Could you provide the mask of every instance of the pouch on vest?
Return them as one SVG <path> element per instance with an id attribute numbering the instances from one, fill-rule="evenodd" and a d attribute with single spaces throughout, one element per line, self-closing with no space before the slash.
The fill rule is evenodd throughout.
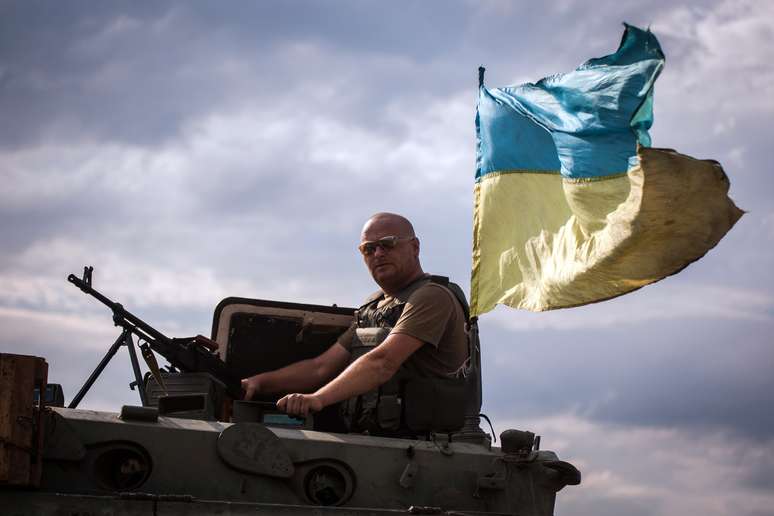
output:
<path id="1" fill-rule="evenodd" d="M 440 432 L 450 432 L 460 429 L 464 423 L 467 394 L 466 380 L 453 379 L 425 378 L 412 378 L 406 382 L 404 389 L 404 416 L 406 426 L 415 433 L 422 433 L 431 431 Z"/>
<path id="2" fill-rule="evenodd" d="M 361 428 L 368 428 L 368 422 L 372 420 L 377 410 L 377 406 L 379 399 L 379 390 L 374 390 L 357 397 L 352 398 L 344 402 L 342 406 L 342 413 L 346 419 L 354 422 L 356 427 Z M 356 328 L 352 341 L 350 350 L 351 356 L 350 363 L 374 349 L 386 339 L 390 332 L 389 328 L 377 328 Z"/>
<path id="3" fill-rule="evenodd" d="M 351 347 L 351 352 L 354 357 L 358 357 L 370 351 L 384 341 L 390 333 L 391 328 L 375 327 L 371 328 L 356 328 Z"/>
<path id="4" fill-rule="evenodd" d="M 379 429 L 387 431 L 396 431 L 400 428 L 401 418 L 401 398 L 396 394 L 380 394 L 377 406 L 377 420 Z"/>

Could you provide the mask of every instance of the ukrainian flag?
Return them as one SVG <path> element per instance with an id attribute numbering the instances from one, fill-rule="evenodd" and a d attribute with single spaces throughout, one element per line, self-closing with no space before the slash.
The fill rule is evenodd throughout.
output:
<path id="1" fill-rule="evenodd" d="M 536 311 L 576 306 L 616 297 L 680 271 L 715 246 L 743 213 L 728 197 L 729 180 L 716 161 L 698 160 L 667 149 L 652 149 L 648 131 L 653 121 L 653 85 L 664 65 L 664 56 L 655 35 L 627 24 L 620 46 L 614 54 L 588 61 L 571 73 L 550 76 L 536 83 L 489 90 L 483 84 L 482 68 L 476 121 L 477 139 L 471 313 L 478 316 L 500 304 Z"/>

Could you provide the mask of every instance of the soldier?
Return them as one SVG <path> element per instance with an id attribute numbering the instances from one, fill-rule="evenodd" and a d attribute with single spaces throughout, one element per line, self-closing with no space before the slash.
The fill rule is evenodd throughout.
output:
<path id="1" fill-rule="evenodd" d="M 369 219 L 363 227 L 359 249 L 372 276 L 381 289 L 358 310 L 353 325 L 326 351 L 314 358 L 298 362 L 277 370 L 255 375 L 241 381 L 248 400 L 256 393 L 286 394 L 276 405 L 289 414 L 305 416 L 337 402 L 345 401 L 344 414 L 352 431 L 368 431 L 373 434 L 394 435 L 405 432 L 404 414 L 410 403 L 408 391 L 415 392 L 414 409 L 424 413 L 434 408 L 425 406 L 445 401 L 458 406 L 447 409 L 458 412 L 463 410 L 466 385 L 464 378 L 470 354 L 465 324 L 464 300 L 450 290 L 448 280 L 423 273 L 419 258 L 420 243 L 410 222 L 399 214 L 377 213 Z M 452 420 L 461 422 L 461 417 L 452 416 Z"/>

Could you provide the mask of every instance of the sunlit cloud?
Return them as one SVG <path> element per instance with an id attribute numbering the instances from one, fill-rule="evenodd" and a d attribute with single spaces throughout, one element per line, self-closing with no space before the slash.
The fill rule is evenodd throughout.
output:
<path id="1" fill-rule="evenodd" d="M 486 321 L 509 330 L 557 329 L 564 330 L 572 329 L 618 327 L 652 321 L 685 319 L 690 320 L 713 319 L 725 319 L 729 321 L 769 321 L 774 317 L 774 297 L 769 291 L 737 288 L 716 284 L 680 284 L 667 285 L 671 280 L 666 278 L 663 285 L 655 285 L 616 300 L 590 305 L 586 307 L 538 313 L 531 313 L 501 308 L 484 317 Z"/>

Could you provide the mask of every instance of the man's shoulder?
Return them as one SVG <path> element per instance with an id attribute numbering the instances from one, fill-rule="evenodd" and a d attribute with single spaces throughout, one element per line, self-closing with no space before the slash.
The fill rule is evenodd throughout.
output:
<path id="1" fill-rule="evenodd" d="M 446 308 L 453 303 L 457 303 L 455 296 L 446 286 L 430 281 L 418 287 L 408 298 L 407 303 L 414 305 L 422 305 L 427 304 L 437 306 L 441 308 Z"/>

